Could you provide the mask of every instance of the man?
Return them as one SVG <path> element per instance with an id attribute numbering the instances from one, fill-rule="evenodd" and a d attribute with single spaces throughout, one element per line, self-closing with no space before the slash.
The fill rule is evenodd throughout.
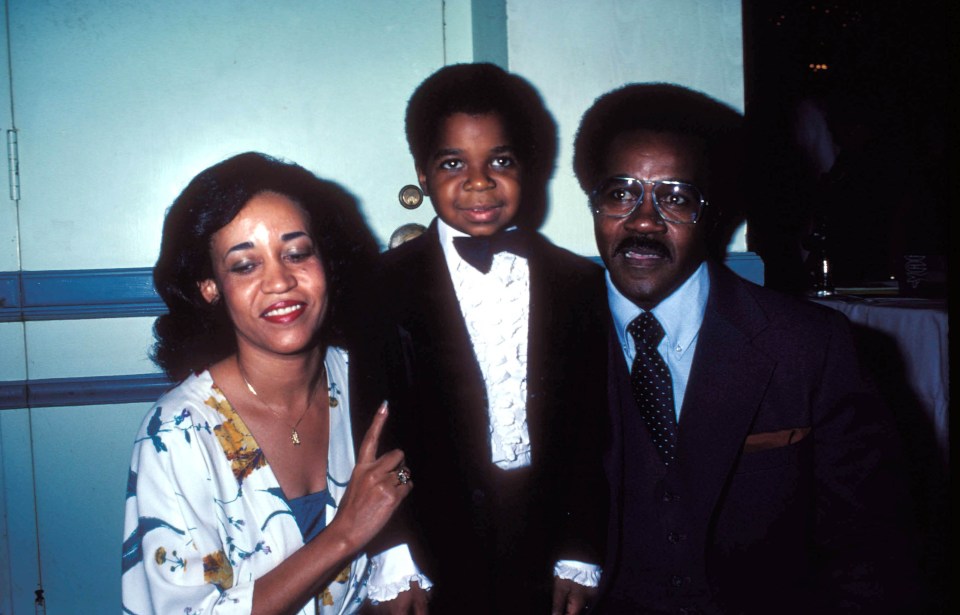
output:
<path id="1" fill-rule="evenodd" d="M 910 593 L 916 576 L 903 530 L 904 493 L 897 468 L 897 439 L 883 405 L 861 377 L 847 322 L 835 311 L 787 297 L 741 280 L 710 257 L 718 252 L 713 239 L 735 175 L 740 114 L 701 94 L 670 84 L 629 85 L 600 97 L 584 116 L 575 143 L 574 167 L 580 184 L 590 196 L 598 248 L 606 267 L 611 326 L 608 388 L 612 443 L 605 462 L 611 490 L 610 540 L 597 610 L 606 613 L 771 613 L 894 612 L 916 606 Z"/>

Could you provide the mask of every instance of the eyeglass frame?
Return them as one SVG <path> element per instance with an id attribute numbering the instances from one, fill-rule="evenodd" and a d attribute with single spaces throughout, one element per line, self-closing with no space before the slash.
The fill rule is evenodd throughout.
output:
<path id="1" fill-rule="evenodd" d="M 623 175 L 618 175 L 605 178 L 599 182 L 590 194 L 588 207 L 594 215 L 618 219 L 625 219 L 632 215 L 642 203 L 648 184 L 652 186 L 651 199 L 655 210 L 661 220 L 676 224 L 697 224 L 702 217 L 703 209 L 709 205 L 701 190 L 693 183 L 676 180 L 645 180 Z M 665 216 L 660 208 L 655 191 L 657 185 L 683 185 L 693 187 L 700 195 L 699 205 L 694 221 L 673 220 Z M 601 212 L 594 206 L 594 202 L 602 185 L 612 180 L 625 180 L 641 184 L 643 191 L 635 201 L 632 208 L 624 214 L 610 214 Z"/>

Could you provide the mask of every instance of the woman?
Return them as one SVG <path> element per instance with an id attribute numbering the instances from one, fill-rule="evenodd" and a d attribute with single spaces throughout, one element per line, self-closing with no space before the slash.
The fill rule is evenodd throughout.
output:
<path id="1" fill-rule="evenodd" d="M 367 560 L 360 550 L 380 529 L 413 486 L 399 450 L 375 457 L 387 410 L 381 406 L 354 459 L 347 386 L 347 359 L 342 344 L 344 286 L 352 268 L 376 252 L 350 195 L 299 167 L 251 152 L 231 158 L 200 173 L 179 196 L 167 214 L 154 282 L 170 311 L 155 324 L 154 360 L 174 379 L 186 378 L 151 408 L 135 441 L 126 503 L 122 587 L 125 613 L 353 613 L 364 599 Z"/>

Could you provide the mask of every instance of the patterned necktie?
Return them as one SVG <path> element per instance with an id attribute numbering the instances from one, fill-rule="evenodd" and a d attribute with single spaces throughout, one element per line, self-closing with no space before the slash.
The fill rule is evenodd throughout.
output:
<path id="1" fill-rule="evenodd" d="M 669 465 L 677 460 L 677 423 L 675 414 L 671 375 L 657 348 L 664 335 L 661 325 L 651 313 L 644 312 L 630 323 L 627 329 L 633 338 L 636 346 L 636 352 L 631 371 L 631 383 L 634 396 L 644 422 L 651 434 L 652 439 L 664 464 Z"/>

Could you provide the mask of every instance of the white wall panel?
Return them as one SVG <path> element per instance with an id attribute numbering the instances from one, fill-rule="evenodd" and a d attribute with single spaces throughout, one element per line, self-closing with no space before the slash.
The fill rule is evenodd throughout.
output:
<path id="1" fill-rule="evenodd" d="M 123 405 L 33 409 L 33 428 L 37 475 L 42 478 L 37 485 L 37 507 L 47 613 L 114 613 L 120 610 L 120 558 L 123 535 L 123 513 L 130 457 L 134 435 L 151 404 Z"/>
<path id="2" fill-rule="evenodd" d="M 26 379 L 26 368 L 24 352 L 24 343 L 23 330 L 24 326 L 22 322 L 11 322 L 9 323 L 0 323 L 0 381 L 18 381 Z"/>
<path id="3" fill-rule="evenodd" d="M 7 555 L 0 563 L 0 578 L 8 579 L 7 594 L 0 601 L 0 605 L 9 604 L 11 613 L 34 613 L 34 592 L 38 586 L 37 548 L 34 511 L 33 475 L 30 450 L 29 414 L 27 410 L 0 410 L 0 462 L 2 466 L 4 494 L 2 499 L 4 504 L 3 515 L 6 533 L 4 548 L 0 548 L 0 555 Z"/>
<path id="4" fill-rule="evenodd" d="M 741 0 L 591 0 L 515 0 L 507 3 L 510 69 L 523 75 L 538 87 L 559 124 L 560 146 L 558 165 L 551 188 L 551 208 L 543 230 L 556 242 L 582 254 L 597 255 L 586 199 L 572 172 L 572 143 L 581 116 L 598 96 L 625 83 L 648 81 L 672 82 L 698 89 L 742 110 L 744 102 L 741 11 Z"/>
<path id="5" fill-rule="evenodd" d="M 57 378 L 153 373 L 160 371 L 149 359 L 147 354 L 153 343 L 152 328 L 154 317 L 63 321 L 41 321 L 27 323 L 27 343 L 30 380 Z"/>
<path id="6" fill-rule="evenodd" d="M 227 156 L 251 149 L 286 157 L 340 183 L 360 197 L 369 220 L 381 239 L 412 216 L 397 204 L 399 187 L 415 179 L 403 135 L 402 120 L 406 99 L 418 82 L 443 63 L 442 15 L 440 2 L 332 1 L 175 0 L 135 2 L 99 0 L 10 0 L 15 94 L 21 131 L 21 234 L 32 239 L 23 246 L 23 270 L 151 266 L 155 260 L 164 210 L 195 173 Z"/>

